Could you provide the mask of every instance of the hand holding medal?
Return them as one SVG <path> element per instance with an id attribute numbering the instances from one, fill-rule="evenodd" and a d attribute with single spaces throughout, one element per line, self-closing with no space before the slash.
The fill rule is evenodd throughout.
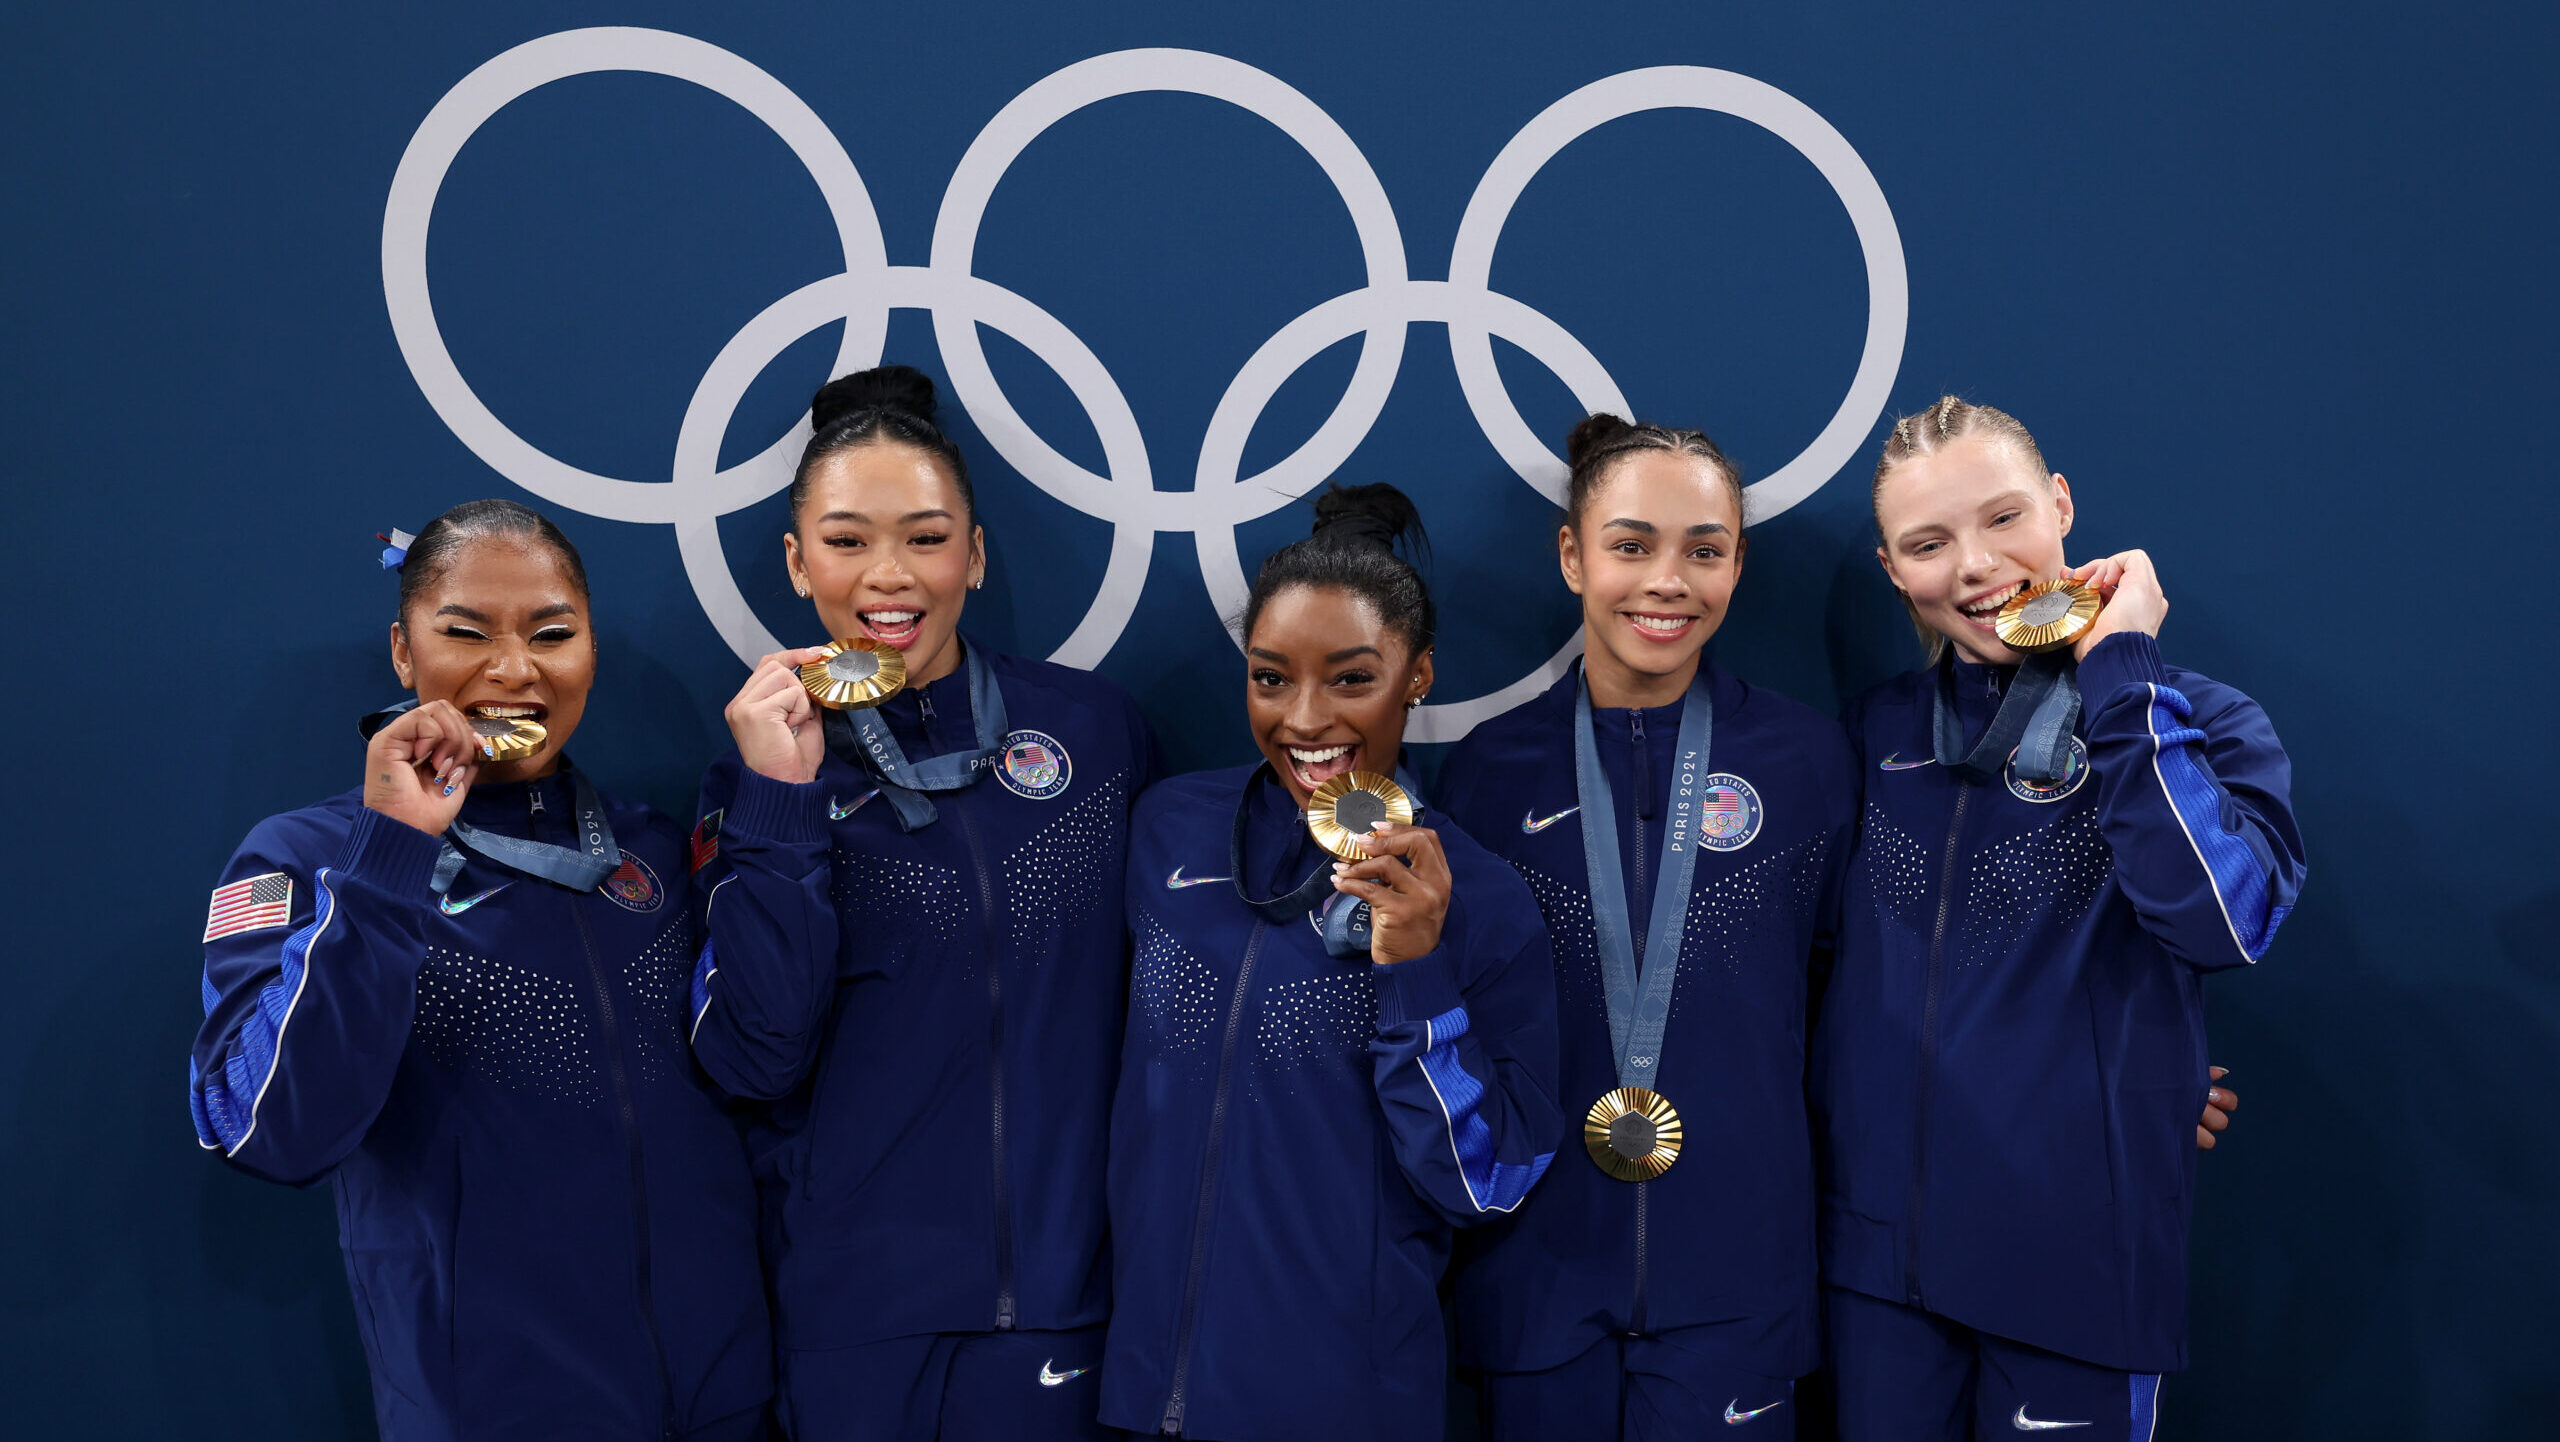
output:
<path id="1" fill-rule="evenodd" d="M 2103 604 L 2093 623 L 2074 643 L 2074 660 L 2084 659 L 2092 647 L 2109 635 L 2130 631 L 2157 637 L 2169 606 L 2148 552 L 2135 548 L 2073 569 L 2066 574 L 2097 593 Z"/>
<path id="2" fill-rule="evenodd" d="M 828 654 L 828 647 L 776 651 L 761 658 L 745 684 L 723 712 L 744 763 L 751 769 L 774 780 L 797 784 L 814 780 L 824 753 L 824 739 L 811 695 L 799 676 L 800 669 Z"/>
<path id="3" fill-rule="evenodd" d="M 1394 781 L 1372 773 L 1352 772 L 1331 779 L 1313 795 L 1308 813 L 1309 830 L 1325 848 L 1343 859 L 1334 866 L 1334 889 L 1370 905 L 1371 960 L 1384 964 L 1414 959 L 1438 948 L 1454 882 L 1436 831 L 1410 823 L 1414 813 L 1410 799 Z"/>
<path id="4" fill-rule="evenodd" d="M 362 798 L 365 806 L 419 830 L 440 836 L 453 822 L 483 759 L 483 740 L 470 719 L 448 701 L 438 699 L 407 710 L 376 731 L 368 743 Z"/>

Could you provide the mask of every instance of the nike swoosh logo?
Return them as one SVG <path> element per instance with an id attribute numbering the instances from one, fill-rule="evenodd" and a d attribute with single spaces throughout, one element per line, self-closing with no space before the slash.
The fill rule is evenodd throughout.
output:
<path id="1" fill-rule="evenodd" d="M 1738 1398 L 1730 1400 L 1724 1412 L 1723 1420 L 1729 1425 L 1737 1425 L 1748 1422 L 1784 1404 L 1786 1398 L 1747 1412 L 1737 1411 Z"/>
<path id="2" fill-rule="evenodd" d="M 1038 1376 L 1039 1384 L 1045 1387 L 1055 1387 L 1086 1373 L 1090 1369 L 1080 1368 L 1061 1373 L 1053 1372 L 1051 1360 L 1045 1360 Z"/>
<path id="3" fill-rule="evenodd" d="M 1898 751 L 1879 762 L 1879 769 L 1887 771 L 1897 771 L 1924 767 L 1935 763 L 1934 757 L 1913 761 L 1904 761 L 1899 759 Z"/>
<path id="4" fill-rule="evenodd" d="M 857 798 L 849 804 L 840 803 L 831 797 L 829 801 L 829 812 L 831 819 L 840 820 L 847 818 L 867 802 L 879 793 L 876 789 Z"/>
<path id="5" fill-rule="evenodd" d="M 1564 810 L 1542 819 L 1536 819 L 1533 812 L 1525 813 L 1521 826 L 1522 834 L 1536 834 L 1580 810 L 1578 805 Z"/>
<path id="6" fill-rule="evenodd" d="M 1227 881 L 1231 878 L 1224 876 L 1187 878 L 1183 876 L 1181 867 L 1177 866 L 1167 878 L 1165 884 L 1168 889 L 1180 889 L 1210 883 Z"/>
<path id="7" fill-rule="evenodd" d="M 2068 1421 L 2031 1419 L 2027 1414 L 2026 1407 L 2022 1404 L 2013 1416 L 2013 1425 L 2017 1430 L 2028 1431 L 2080 1428 L 2094 1425 L 2088 1421 Z"/>
<path id="8" fill-rule="evenodd" d="M 508 888 L 513 883 L 503 883 L 458 902 L 448 894 L 438 899 L 438 910 L 449 916 L 459 915 L 492 896 Z"/>

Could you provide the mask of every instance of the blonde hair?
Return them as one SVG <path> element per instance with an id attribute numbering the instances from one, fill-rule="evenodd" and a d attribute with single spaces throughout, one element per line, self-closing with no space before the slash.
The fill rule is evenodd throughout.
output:
<path id="1" fill-rule="evenodd" d="M 1932 454 L 1958 439 L 1974 435 L 2012 448 L 2038 478 L 2049 485 L 2051 472 L 2033 435 L 2010 414 L 1995 407 L 1969 403 L 1953 395 L 1944 395 L 1922 411 L 1900 417 L 1891 428 L 1877 462 L 1871 485 L 1871 508 L 1880 544 L 1884 544 L 1880 505 L 1882 488 L 1893 469 L 1911 458 Z M 1947 638 L 1926 623 L 1908 597 L 1896 590 L 1927 653 L 1927 663 L 1933 667 L 1946 652 Z"/>

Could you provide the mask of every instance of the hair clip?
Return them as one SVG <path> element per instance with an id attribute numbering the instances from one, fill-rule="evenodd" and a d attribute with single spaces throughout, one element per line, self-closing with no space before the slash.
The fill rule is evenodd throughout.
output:
<path id="1" fill-rule="evenodd" d="M 388 543 L 380 556 L 381 566 L 386 570 L 399 570 L 404 566 L 407 553 L 416 538 L 410 533 L 396 528 L 387 535 L 377 532 L 377 538 Z"/>

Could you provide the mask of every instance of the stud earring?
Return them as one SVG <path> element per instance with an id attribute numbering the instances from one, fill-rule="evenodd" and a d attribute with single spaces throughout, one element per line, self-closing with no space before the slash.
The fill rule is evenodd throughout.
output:
<path id="1" fill-rule="evenodd" d="M 969 589 L 976 591 L 984 589 L 985 582 L 983 576 L 970 582 Z"/>
<path id="2" fill-rule="evenodd" d="M 795 585 L 795 591 L 799 597 L 805 599 L 809 597 L 810 593 L 808 589 L 805 585 Z"/>

